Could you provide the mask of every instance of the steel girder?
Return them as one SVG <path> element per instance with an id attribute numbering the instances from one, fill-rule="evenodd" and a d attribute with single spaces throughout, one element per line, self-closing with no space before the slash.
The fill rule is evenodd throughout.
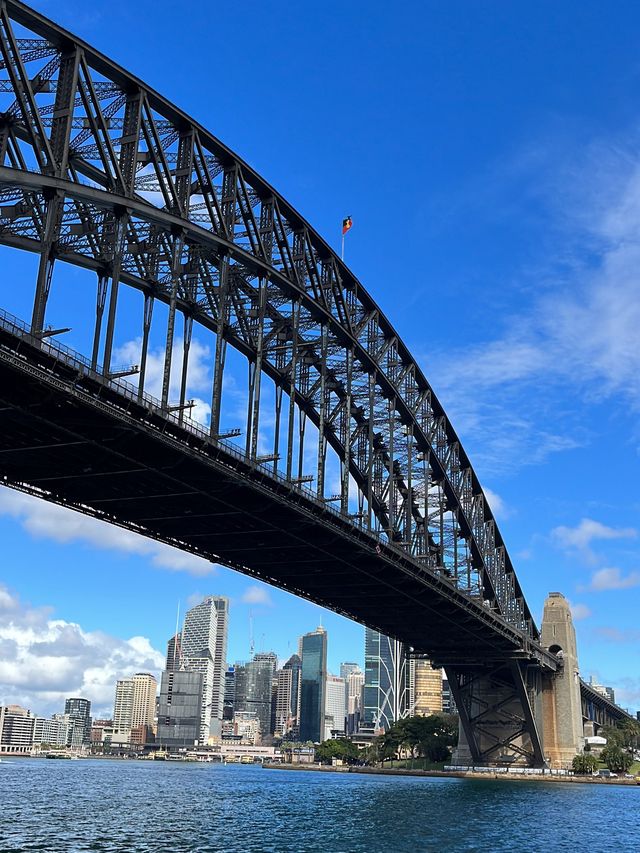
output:
<path id="1" fill-rule="evenodd" d="M 169 379 L 173 359 L 183 360 L 178 408 L 184 425 L 190 344 L 195 323 L 216 334 L 209 434 L 220 437 L 225 362 L 228 345 L 244 354 L 249 368 L 244 447 L 247 456 L 289 479 L 295 489 L 312 482 L 317 499 L 334 504 L 357 525 L 404 549 L 422 568 L 449 577 L 459 590 L 484 603 L 532 642 L 540 639 L 488 502 L 454 430 L 424 375 L 379 307 L 328 245 L 272 187 L 205 129 L 111 60 L 21 3 L 5 0 L 0 5 L 0 242 L 40 255 L 30 328 L 35 335 L 43 334 L 54 265 L 64 260 L 97 273 L 92 366 L 111 376 L 119 289 L 126 284 L 145 294 L 138 390 L 144 390 L 150 327 L 156 300 L 168 306 L 161 406 L 170 410 Z M 267 413 L 260 385 L 264 375 L 275 384 L 274 413 Z M 265 419 L 270 421 L 272 452 L 265 454 L 260 438 Z M 174 353 L 174 335 L 179 314 L 184 324 L 182 353 Z M 329 450 L 338 461 L 338 471 L 328 470 Z M 309 452 L 315 460 L 309 473 Z"/>

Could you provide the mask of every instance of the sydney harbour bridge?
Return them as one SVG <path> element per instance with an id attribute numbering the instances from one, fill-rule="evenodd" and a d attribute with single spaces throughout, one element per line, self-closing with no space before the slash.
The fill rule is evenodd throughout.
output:
<path id="1" fill-rule="evenodd" d="M 314 601 L 398 639 L 445 668 L 453 690 L 470 756 L 476 764 L 516 761 L 542 767 L 549 757 L 555 684 L 568 662 L 543 644 L 482 487 L 449 420 L 423 373 L 371 296 L 319 234 L 267 182 L 207 130 L 110 59 L 20 2 L 0 3 L 0 244 L 34 254 L 33 276 L 14 281 L 3 271 L 0 292 L 32 289 L 31 316 L 19 318 L 0 311 L 0 478 L 6 484 L 239 570 Z M 48 308 L 63 269 L 80 268 L 77 304 L 90 307 L 73 332 L 88 344 L 82 354 L 63 345 L 65 327 L 49 325 Z M 190 386 L 194 344 L 201 336 L 210 341 L 211 379 L 205 417 L 196 421 Z M 620 710 L 582 689 L 583 714 L 611 721 Z M 118 344 L 135 323 L 137 363 L 117 364 Z M 154 397 L 149 392 L 150 352 L 159 336 L 162 342 L 161 377 Z M 231 365 L 246 376 L 241 414 L 232 392 Z"/>

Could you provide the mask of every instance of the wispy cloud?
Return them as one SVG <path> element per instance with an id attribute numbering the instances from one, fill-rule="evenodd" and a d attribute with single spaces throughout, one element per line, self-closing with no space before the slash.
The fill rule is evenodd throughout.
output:
<path id="1" fill-rule="evenodd" d="M 518 180 L 527 179 L 538 187 L 536 203 L 555 232 L 551 244 L 544 245 L 545 262 L 511 275 L 518 281 L 510 286 L 522 296 L 523 308 L 492 319 L 485 342 L 423 354 L 425 369 L 479 467 L 490 473 L 541 463 L 551 454 L 587 445 L 593 438 L 580 415 L 581 407 L 618 397 L 635 413 L 640 413 L 640 349 L 637 331 L 640 327 L 640 162 L 635 137 L 624 144 L 607 141 L 593 143 L 578 153 L 573 145 L 570 157 L 556 150 L 552 158 L 522 157 L 514 175 Z"/>
<path id="2" fill-rule="evenodd" d="M 640 630 L 634 629 L 622 629 L 615 627 L 602 626 L 594 629 L 594 632 L 597 637 L 608 642 L 630 644 L 640 643 Z"/>
<path id="3" fill-rule="evenodd" d="M 136 555 L 146 558 L 152 566 L 171 571 L 182 571 L 195 576 L 211 575 L 215 570 L 214 565 L 202 558 L 162 543 L 156 542 L 141 535 L 32 496 L 0 486 L 0 514 L 16 519 L 28 534 L 36 538 L 48 539 L 61 544 L 76 543 L 90 547 L 119 552 L 125 555 Z"/>
<path id="4" fill-rule="evenodd" d="M 592 577 L 589 588 L 595 591 L 618 590 L 632 588 L 640 585 L 640 572 L 631 572 L 625 576 L 619 568 L 611 567 L 609 568 L 603 568 L 595 572 Z"/>
<path id="5" fill-rule="evenodd" d="M 187 412 L 189 417 L 203 424 L 207 424 L 210 418 L 211 406 L 204 397 L 211 398 L 212 376 L 211 370 L 212 360 L 210 348 L 194 337 L 190 343 L 186 390 L 186 399 L 194 402 L 194 407 Z M 161 398 L 164 369 L 165 348 L 149 349 L 145 374 L 145 391 L 157 398 Z M 174 340 L 173 356 L 171 364 L 169 388 L 170 403 L 176 403 L 179 398 L 181 382 L 183 341 L 180 337 Z M 125 365 L 140 363 L 142 338 L 135 338 L 115 348 L 113 362 Z"/>
<path id="6" fill-rule="evenodd" d="M 588 618 L 592 615 L 592 611 L 586 604 L 582 603 L 572 603 L 570 604 L 572 616 L 575 621 L 580 621 Z"/>
<path id="7" fill-rule="evenodd" d="M 595 542 L 637 538 L 637 531 L 633 528 L 613 528 L 593 519 L 583 518 L 576 527 L 558 526 L 551 531 L 551 539 L 555 545 L 565 551 L 578 553 L 583 559 L 592 564 L 597 562 L 598 558 L 591 546 Z"/>
<path id="8" fill-rule="evenodd" d="M 254 585 L 250 585 L 244 592 L 241 598 L 241 601 L 246 604 L 269 606 L 272 606 L 273 603 L 267 588 L 263 586 Z"/>
<path id="9" fill-rule="evenodd" d="M 489 505 L 496 519 L 501 520 L 506 519 L 513 515 L 513 510 L 508 506 L 500 495 L 484 485 L 483 489 L 489 503 Z"/>

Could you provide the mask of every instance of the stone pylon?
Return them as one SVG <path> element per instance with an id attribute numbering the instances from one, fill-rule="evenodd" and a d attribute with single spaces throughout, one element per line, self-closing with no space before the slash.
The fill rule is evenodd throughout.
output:
<path id="1" fill-rule="evenodd" d="M 556 674 L 544 678 L 542 700 L 543 724 L 543 747 L 546 759 L 551 767 L 568 767 L 576 754 L 583 750 L 583 723 L 576 639 L 569 603 L 561 593 L 553 592 L 545 600 L 541 634 L 541 644 L 558 656 L 561 664 Z"/>

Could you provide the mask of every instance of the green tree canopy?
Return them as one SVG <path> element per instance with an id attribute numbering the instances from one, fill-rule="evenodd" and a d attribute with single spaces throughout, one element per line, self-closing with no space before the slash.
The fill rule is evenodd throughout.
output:
<path id="1" fill-rule="evenodd" d="M 633 762 L 633 758 L 629 753 L 624 751 L 619 745 L 606 746 L 601 753 L 601 758 L 605 763 L 611 772 L 622 773 L 626 772 Z"/>
<path id="2" fill-rule="evenodd" d="M 572 762 L 572 768 L 575 774 L 592 774 L 597 768 L 598 762 L 595 756 L 583 753 L 575 756 Z"/>

